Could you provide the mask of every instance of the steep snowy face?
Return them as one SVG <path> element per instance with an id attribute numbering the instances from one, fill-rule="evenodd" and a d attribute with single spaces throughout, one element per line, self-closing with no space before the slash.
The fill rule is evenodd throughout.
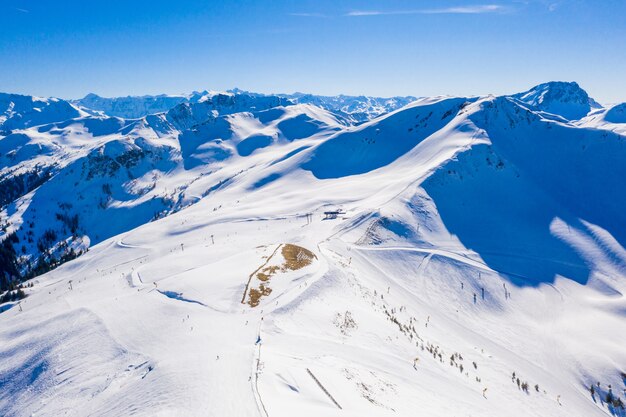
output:
<path id="1" fill-rule="evenodd" d="M 593 109 L 602 107 L 596 101 L 589 97 L 586 91 L 581 88 L 576 82 L 550 82 L 536 86 L 525 92 L 511 96 L 533 107 L 534 109 L 561 116 L 567 120 L 578 120 L 585 116 Z"/>
<path id="2" fill-rule="evenodd" d="M 199 96 L 195 102 L 188 102 L 182 103 L 171 109 L 166 114 L 167 120 L 180 130 L 189 129 L 208 120 L 214 119 L 218 116 L 247 111 L 260 111 L 269 109 L 275 107 L 293 104 L 292 101 L 276 96 L 216 93 L 218 94 L 207 94 Z"/>
<path id="3" fill-rule="evenodd" d="M 0 136 L 6 135 L 15 129 L 20 129 L 43 124 L 66 120 L 81 116 L 83 113 L 66 101 L 55 98 L 43 98 L 13 94 L 0 93 Z"/>
<path id="4" fill-rule="evenodd" d="M 482 259 L 494 269 L 508 271 L 532 285 L 551 282 L 558 277 L 565 277 L 585 284 L 594 276 L 589 264 L 594 256 L 578 248 L 579 243 L 571 241 L 578 232 L 592 242 L 595 238 L 592 229 L 596 227 L 606 231 L 622 245 L 626 243 L 624 206 L 626 199 L 620 194 L 626 170 L 620 161 L 626 158 L 625 137 L 599 130 L 576 127 L 569 123 L 554 121 L 508 97 L 482 99 L 471 108 L 467 117 L 484 138 L 445 163 L 422 185 L 432 198 L 447 229 L 461 240 L 464 246 L 478 252 Z"/>
<path id="5" fill-rule="evenodd" d="M 5 233 L 11 235 L 21 243 L 14 248 L 20 252 L 14 260 L 23 276 L 40 273 L 83 252 L 91 245 L 115 234 L 143 224 L 170 209 L 176 204 L 164 187 L 157 186 L 159 179 L 177 166 L 180 156 L 175 139 L 160 136 L 145 125 L 116 118 L 84 117 L 24 129 L 0 139 L 0 222 Z M 102 222 L 103 218 L 111 217 L 114 221 Z"/>
<path id="6" fill-rule="evenodd" d="M 95 111 L 109 116 L 113 116 L 128 119 L 140 118 L 150 114 L 165 112 L 180 103 L 188 100 L 188 96 L 179 95 L 135 96 L 107 98 L 91 93 L 80 99 L 71 102 L 87 111 Z"/>

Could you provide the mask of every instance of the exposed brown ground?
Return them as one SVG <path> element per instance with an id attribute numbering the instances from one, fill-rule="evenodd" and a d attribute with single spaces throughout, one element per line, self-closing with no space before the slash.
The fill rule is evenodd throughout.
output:
<path id="1" fill-rule="evenodd" d="M 293 244 L 281 244 L 274 251 L 260 267 L 250 275 L 243 297 L 242 304 L 245 300 L 247 292 L 248 298 L 247 303 L 252 307 L 258 306 L 262 297 L 270 295 L 272 290 L 269 286 L 270 278 L 280 272 L 285 272 L 291 270 L 297 270 L 305 267 L 311 264 L 315 258 L 317 259 L 316 255 L 307 249 Z M 272 265 L 266 266 L 276 253 L 282 245 L 282 254 L 285 261 L 282 265 Z M 252 278 L 256 276 L 260 283 L 258 288 L 252 288 L 248 291 Z"/>
<path id="2" fill-rule="evenodd" d="M 307 266 L 311 264 L 314 258 L 315 260 L 317 256 L 307 249 L 296 245 L 290 244 L 285 244 L 282 249 L 282 254 L 285 260 L 283 267 L 290 270 L 297 270 Z"/>

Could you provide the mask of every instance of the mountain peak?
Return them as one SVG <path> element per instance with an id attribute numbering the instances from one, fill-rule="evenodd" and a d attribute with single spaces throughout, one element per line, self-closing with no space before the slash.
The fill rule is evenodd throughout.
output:
<path id="1" fill-rule="evenodd" d="M 0 93 L 0 132 L 6 133 L 14 129 L 21 129 L 33 126 L 49 123 L 71 119 L 81 115 L 80 111 L 68 102 L 64 100 L 56 98 L 45 98 L 20 94 Z"/>
<path id="2" fill-rule="evenodd" d="M 588 93 L 575 82 L 552 81 L 546 83 L 540 84 L 527 91 L 513 95 L 512 97 L 541 111 L 558 115 L 570 120 L 577 120 L 587 115 L 592 109 L 601 107 L 595 100 L 589 97 Z"/>
<path id="3" fill-rule="evenodd" d="M 92 92 L 91 92 L 87 94 L 81 99 L 83 100 L 98 99 L 102 97 L 97 94 Z"/>

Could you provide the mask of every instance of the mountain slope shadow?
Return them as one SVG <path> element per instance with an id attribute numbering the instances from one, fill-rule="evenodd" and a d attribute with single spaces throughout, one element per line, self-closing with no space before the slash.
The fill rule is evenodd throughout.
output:
<path id="1" fill-rule="evenodd" d="M 232 137 L 232 133 L 229 122 L 223 118 L 217 118 L 208 121 L 201 125 L 196 126 L 192 129 L 185 130 L 178 136 L 184 168 L 188 170 L 192 169 L 200 165 L 223 161 L 231 157 L 233 154 L 232 146 L 227 144 L 227 140 Z"/>
<path id="2" fill-rule="evenodd" d="M 552 282 L 558 274 L 583 284 L 587 282 L 590 270 L 581 257 L 570 247 L 551 233 L 550 227 L 555 218 L 559 218 L 574 226 L 581 224 L 562 208 L 546 193 L 539 189 L 512 164 L 498 157 L 490 146 L 480 145 L 458 155 L 457 159 L 446 164 L 425 181 L 422 186 L 434 201 L 443 222 L 450 233 L 456 235 L 465 247 L 476 252 L 490 268 L 510 276 L 511 280 L 520 285 L 535 285 Z"/>
<path id="3" fill-rule="evenodd" d="M 498 98 L 493 104 L 487 103 L 491 108 L 482 113 L 485 120 L 481 120 L 481 113 L 472 116 L 477 126 L 483 127 L 488 131 L 495 152 L 518 167 L 536 187 L 542 189 L 562 207 L 566 207 L 577 218 L 583 219 L 608 231 L 622 246 L 626 246 L 626 193 L 626 163 L 626 137 L 611 132 L 580 128 L 567 124 L 545 120 L 540 115 L 516 105 L 506 98 Z"/>

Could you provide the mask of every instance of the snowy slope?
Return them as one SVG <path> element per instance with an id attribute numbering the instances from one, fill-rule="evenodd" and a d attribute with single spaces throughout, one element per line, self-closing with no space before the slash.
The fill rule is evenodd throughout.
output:
<path id="1" fill-rule="evenodd" d="M 13 205 L 45 211 L 46 203 L 64 185 L 78 183 L 71 204 L 93 207 L 77 196 L 111 182 L 110 207 L 92 215 L 84 231 L 109 229 L 85 255 L 33 280 L 22 303 L 4 303 L 0 319 L 0 415 L 68 415 L 353 416 L 625 416 L 624 410 L 606 403 L 607 390 L 624 400 L 626 384 L 626 249 L 623 185 L 626 136 L 536 108 L 516 97 L 434 98 L 421 100 L 358 126 L 347 125 L 342 117 L 310 105 L 294 105 L 215 116 L 182 131 L 164 115 L 132 121 L 101 119 L 103 136 L 86 133 L 90 117 L 65 125 L 20 131 L 23 140 L 53 143 L 71 156 L 58 156 L 59 173 Z M 165 217 L 146 223 L 136 208 L 168 189 L 180 204 Z M 88 180 L 92 161 L 119 161 L 130 164 L 108 172 L 112 164 L 95 162 L 99 168 Z M 10 207 L 3 213 L 17 223 L 20 218 Z M 150 189 L 142 198 L 136 179 Z M 125 218 L 142 224 L 122 224 Z"/>
<path id="2" fill-rule="evenodd" d="M 580 126 L 585 126 L 597 129 L 601 129 L 613 131 L 620 134 L 626 134 L 626 103 L 621 103 L 609 107 L 596 110 L 592 112 L 586 117 L 576 123 Z"/>

